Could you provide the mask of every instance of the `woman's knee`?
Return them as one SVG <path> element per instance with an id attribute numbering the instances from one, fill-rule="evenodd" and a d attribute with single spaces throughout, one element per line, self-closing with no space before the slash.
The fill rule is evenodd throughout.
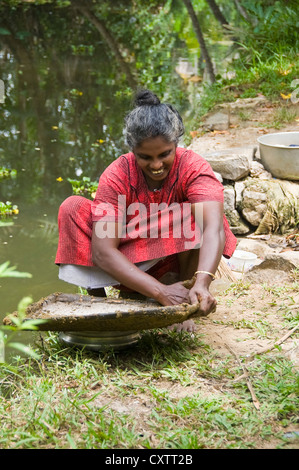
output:
<path id="1" fill-rule="evenodd" d="M 72 195 L 63 201 L 59 208 L 59 218 L 63 218 L 73 214 L 79 210 L 84 206 L 89 207 L 90 209 L 91 201 L 81 196 Z"/>

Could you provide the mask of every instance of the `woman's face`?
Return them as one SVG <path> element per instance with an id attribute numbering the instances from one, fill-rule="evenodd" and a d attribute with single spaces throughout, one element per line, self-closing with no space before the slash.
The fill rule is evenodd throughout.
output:
<path id="1" fill-rule="evenodd" d="M 136 162 L 142 170 L 150 187 L 159 187 L 159 185 L 167 176 L 171 168 L 174 161 L 176 150 L 176 146 L 174 142 L 169 142 L 161 137 L 145 139 L 142 143 L 135 147 L 133 151 L 136 158 Z"/>

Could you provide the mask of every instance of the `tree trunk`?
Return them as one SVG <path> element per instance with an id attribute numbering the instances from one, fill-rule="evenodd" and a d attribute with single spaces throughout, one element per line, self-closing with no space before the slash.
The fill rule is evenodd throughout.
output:
<path id="1" fill-rule="evenodd" d="M 5 37 L 6 43 L 12 53 L 17 59 L 19 64 L 23 64 L 22 86 L 25 88 L 32 100 L 32 107 L 35 113 L 36 119 L 37 139 L 40 150 L 39 151 L 39 168 L 40 174 L 44 179 L 46 176 L 46 163 L 45 150 L 47 147 L 47 142 L 45 138 L 45 126 L 44 119 L 45 95 L 40 86 L 40 77 L 36 65 L 36 61 L 31 47 L 25 47 L 21 40 L 15 38 L 15 34 L 11 29 L 8 24 L 3 23 L 5 28 L 11 31 L 11 35 Z M 26 111 L 26 102 L 22 98 L 22 103 Z M 20 133 L 19 139 L 24 138 L 24 133 Z M 22 127 L 23 132 L 26 127 Z"/>
<path id="2" fill-rule="evenodd" d="M 200 25 L 193 7 L 191 1 L 192 0 L 183 0 L 186 7 L 189 15 L 191 19 L 193 26 L 195 32 L 200 46 L 201 53 L 205 62 L 207 71 L 208 77 L 211 83 L 215 83 L 215 76 L 211 59 L 208 52 L 202 32 Z"/>
<path id="3" fill-rule="evenodd" d="M 238 0 L 234 0 L 235 5 L 238 12 L 245 20 L 252 24 L 254 24 L 254 22 L 247 13 L 246 9 L 242 6 Z"/>
<path id="4" fill-rule="evenodd" d="M 216 0 L 207 0 L 207 2 L 209 5 L 215 17 L 222 26 L 227 25 L 228 23 L 226 19 L 215 1 Z"/>
<path id="5" fill-rule="evenodd" d="M 106 27 L 103 21 L 100 20 L 87 6 L 79 2 L 75 4 L 75 8 L 80 12 L 94 25 L 113 53 L 122 71 L 126 76 L 130 87 L 134 89 L 136 88 L 136 82 L 131 72 L 129 65 L 125 61 L 120 51 L 117 43 L 112 35 Z"/>

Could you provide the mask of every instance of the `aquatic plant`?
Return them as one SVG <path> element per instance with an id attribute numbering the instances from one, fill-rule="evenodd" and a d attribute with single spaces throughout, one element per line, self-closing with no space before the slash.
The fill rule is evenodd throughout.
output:
<path id="1" fill-rule="evenodd" d="M 88 197 L 94 197 L 94 193 L 96 192 L 98 186 L 98 182 L 96 181 L 91 181 L 91 178 L 83 176 L 80 180 L 79 180 L 68 178 L 68 182 L 70 182 L 72 186 L 73 194 L 78 195 L 80 195 Z"/>
<path id="2" fill-rule="evenodd" d="M 4 167 L 0 167 L 0 182 L 2 179 L 9 178 L 15 178 L 17 174 L 17 170 L 13 169 L 11 169 Z"/>
<path id="3" fill-rule="evenodd" d="M 4 202 L 6 203 L 0 201 L 0 216 L 15 215 L 19 213 L 19 210 L 17 205 L 13 204 L 9 201 Z"/>

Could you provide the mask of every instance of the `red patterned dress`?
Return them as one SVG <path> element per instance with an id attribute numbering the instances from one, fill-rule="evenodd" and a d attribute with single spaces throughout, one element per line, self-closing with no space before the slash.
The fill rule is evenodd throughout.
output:
<path id="1" fill-rule="evenodd" d="M 133 153 L 124 154 L 110 164 L 101 176 L 94 201 L 78 196 L 71 196 L 62 203 L 58 214 L 59 240 L 55 263 L 88 266 L 94 266 L 91 254 L 92 223 L 100 220 L 122 222 L 123 232 L 120 239 L 119 250 L 133 263 L 162 258 L 165 258 L 148 272 L 157 278 L 169 270 L 177 271 L 176 253 L 200 246 L 194 230 L 194 216 L 189 221 L 189 230 L 178 233 L 177 214 L 168 210 L 168 219 L 163 219 L 163 208 L 178 207 L 182 208 L 198 202 L 211 201 L 223 202 L 223 186 L 216 178 L 209 163 L 193 151 L 178 147 L 171 170 L 163 182 L 161 190 L 149 191 L 143 172 L 137 163 Z M 225 215 L 223 221 L 225 236 L 226 237 L 223 255 L 228 258 L 233 254 L 237 241 L 230 229 Z M 164 230 L 163 220 L 171 221 L 168 228 Z"/>

